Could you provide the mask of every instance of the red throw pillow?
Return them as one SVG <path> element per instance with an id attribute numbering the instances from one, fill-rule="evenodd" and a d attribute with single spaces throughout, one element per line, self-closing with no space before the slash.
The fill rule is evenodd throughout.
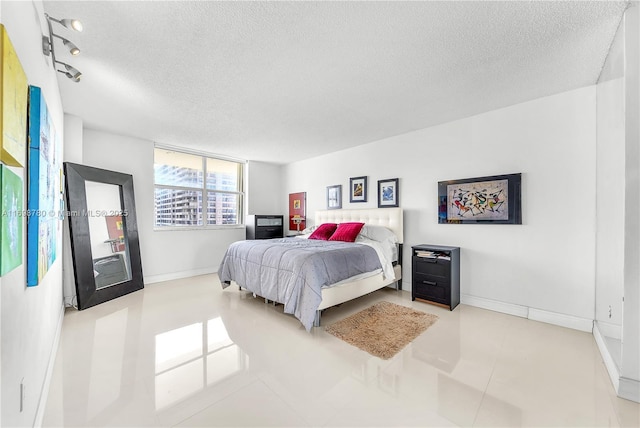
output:
<path id="1" fill-rule="evenodd" d="M 308 239 L 323 240 L 328 240 L 333 234 L 337 228 L 337 224 L 333 223 L 323 223 L 310 235 Z"/>
<path id="2" fill-rule="evenodd" d="M 355 222 L 348 222 L 346 223 L 341 223 L 338 225 L 336 230 L 333 234 L 329 239 L 329 241 L 337 241 L 354 242 L 361 230 L 365 223 Z"/>

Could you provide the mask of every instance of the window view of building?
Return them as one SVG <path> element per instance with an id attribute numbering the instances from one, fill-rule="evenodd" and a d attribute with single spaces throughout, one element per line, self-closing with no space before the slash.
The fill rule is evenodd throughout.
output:
<path id="1" fill-rule="evenodd" d="M 242 223 L 243 175 L 243 163 L 192 154 L 167 149 L 156 148 L 154 152 L 155 210 L 155 227 L 174 227 L 187 226 L 192 227 L 216 225 L 234 225 Z"/>

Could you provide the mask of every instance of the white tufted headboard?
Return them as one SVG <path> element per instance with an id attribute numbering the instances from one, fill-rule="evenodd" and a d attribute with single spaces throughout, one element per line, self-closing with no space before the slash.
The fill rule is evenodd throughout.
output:
<path id="1" fill-rule="evenodd" d="M 401 208 L 373 208 L 371 209 L 364 209 L 326 210 L 316 211 L 315 216 L 315 226 L 325 223 L 362 222 L 366 224 L 384 226 L 393 231 L 397 236 L 399 243 L 403 243 L 403 212 Z"/>

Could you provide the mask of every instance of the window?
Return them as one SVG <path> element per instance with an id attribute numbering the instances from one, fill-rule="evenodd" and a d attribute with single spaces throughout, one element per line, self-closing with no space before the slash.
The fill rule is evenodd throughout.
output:
<path id="1" fill-rule="evenodd" d="M 155 147 L 154 152 L 155 213 L 155 226 L 160 228 L 165 227 L 203 227 L 217 225 L 235 225 L 242 224 L 243 184 L 243 163 Z"/>

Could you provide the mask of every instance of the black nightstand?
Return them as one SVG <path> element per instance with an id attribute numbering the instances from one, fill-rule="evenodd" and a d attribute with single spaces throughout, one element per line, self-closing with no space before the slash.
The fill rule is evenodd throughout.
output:
<path id="1" fill-rule="evenodd" d="M 431 245 L 424 244 L 412 247 L 412 301 L 417 298 L 448 307 L 452 311 L 460 302 L 460 247 L 454 247 Z"/>
<path id="2" fill-rule="evenodd" d="M 263 239 L 283 238 L 284 234 L 284 221 L 282 215 L 248 215 L 246 221 L 246 240 Z"/>

